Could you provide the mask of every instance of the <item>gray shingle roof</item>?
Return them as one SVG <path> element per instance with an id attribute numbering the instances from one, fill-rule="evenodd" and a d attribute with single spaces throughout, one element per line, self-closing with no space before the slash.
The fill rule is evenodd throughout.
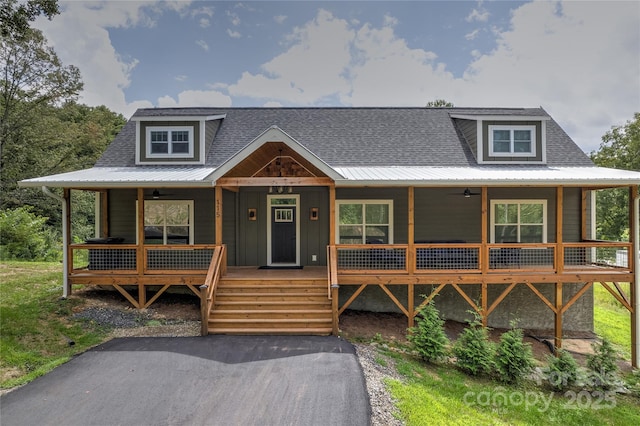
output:
<path id="1" fill-rule="evenodd" d="M 480 115 L 531 116 L 549 117 L 542 108 L 186 108 L 155 108 L 138 110 L 133 117 L 153 117 L 202 116 L 226 114 L 208 152 L 205 166 L 214 168 L 226 161 L 268 128 L 276 125 L 332 167 L 387 166 L 436 166 L 459 167 L 478 166 L 465 140 L 461 138 L 449 114 Z M 552 118 L 547 123 L 547 166 L 569 167 L 594 166 L 590 160 L 559 126 Z M 130 120 L 95 165 L 101 167 L 126 167 L 135 165 L 135 123 Z"/>

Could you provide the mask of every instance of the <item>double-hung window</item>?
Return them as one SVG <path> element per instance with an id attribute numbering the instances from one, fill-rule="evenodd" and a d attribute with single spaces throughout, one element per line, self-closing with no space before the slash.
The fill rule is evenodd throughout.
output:
<path id="1" fill-rule="evenodd" d="M 148 156 L 152 158 L 156 157 L 183 157 L 192 156 L 194 143 L 193 136 L 193 127 L 182 126 L 180 127 L 147 127 L 147 150 Z"/>
<path id="2" fill-rule="evenodd" d="M 194 208 L 193 200 L 169 200 L 165 201 L 151 200 L 147 200 L 144 204 L 144 231 L 146 244 L 193 244 L 193 236 Z"/>
<path id="3" fill-rule="evenodd" d="M 518 125 L 506 126 L 490 125 L 488 129 L 489 133 L 489 156 L 496 156 L 523 157 L 530 157 L 536 155 L 536 127 L 531 125 Z"/>
<path id="4" fill-rule="evenodd" d="M 337 242 L 340 244 L 393 244 L 393 200 L 341 200 L 336 202 L 337 207 L 336 212 L 338 225 Z"/>
<path id="5" fill-rule="evenodd" d="M 491 243 L 547 243 L 547 200 L 491 200 Z"/>

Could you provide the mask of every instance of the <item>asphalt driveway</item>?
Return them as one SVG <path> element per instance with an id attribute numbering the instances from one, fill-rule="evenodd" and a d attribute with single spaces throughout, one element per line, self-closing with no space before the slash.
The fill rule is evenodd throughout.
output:
<path id="1" fill-rule="evenodd" d="M 208 336 L 181 338 L 125 338 L 113 340 L 84 353 L 29 384 L 0 397 L 0 422 L 3 426 L 16 425 L 319 425 L 368 425 L 370 421 L 370 408 L 364 377 L 352 345 L 335 337 L 307 336 Z"/>

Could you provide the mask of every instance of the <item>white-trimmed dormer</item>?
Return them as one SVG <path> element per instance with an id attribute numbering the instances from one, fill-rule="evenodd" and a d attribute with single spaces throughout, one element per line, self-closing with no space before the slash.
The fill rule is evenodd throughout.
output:
<path id="1" fill-rule="evenodd" d="M 458 120 L 458 127 L 469 145 L 479 164 L 546 164 L 546 122 L 551 118 L 547 116 L 485 115 L 450 114 L 452 118 Z"/>
<path id="2" fill-rule="evenodd" d="M 224 119 L 226 115 L 199 116 L 153 116 L 131 117 L 136 124 L 136 156 L 135 161 L 136 165 L 205 165 L 207 143 L 212 141 L 215 130 L 208 124 L 213 121 Z"/>

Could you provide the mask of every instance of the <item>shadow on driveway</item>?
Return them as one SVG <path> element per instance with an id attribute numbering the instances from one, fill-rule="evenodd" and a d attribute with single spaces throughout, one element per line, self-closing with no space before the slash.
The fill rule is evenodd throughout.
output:
<path id="1" fill-rule="evenodd" d="M 0 397 L 0 422 L 3 426 L 16 425 L 324 425 L 368 425 L 370 421 L 370 407 L 364 378 L 352 344 L 335 337 L 307 336 L 208 336 L 181 338 L 129 338 L 115 339 L 84 353 L 29 384 Z"/>

